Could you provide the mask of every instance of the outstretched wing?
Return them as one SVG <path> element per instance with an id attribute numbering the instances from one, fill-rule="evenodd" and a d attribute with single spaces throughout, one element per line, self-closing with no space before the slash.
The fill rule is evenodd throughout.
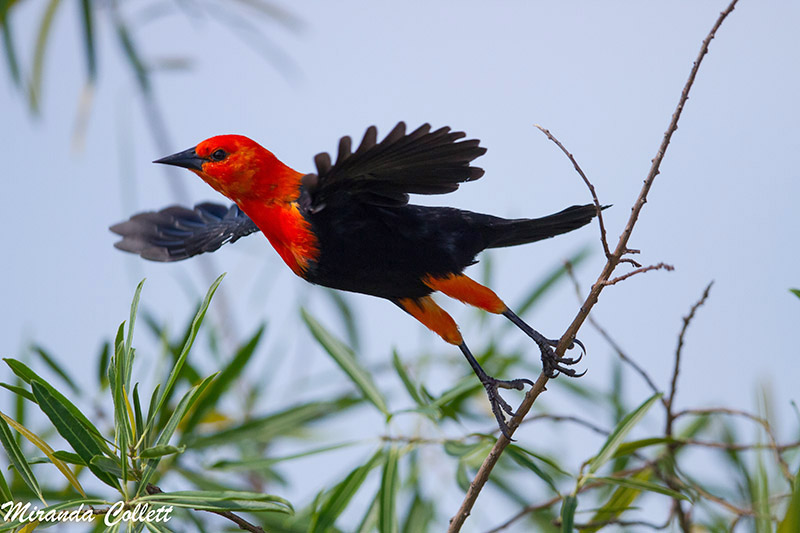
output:
<path id="1" fill-rule="evenodd" d="M 381 142 L 377 143 L 377 130 L 375 126 L 368 128 L 360 145 L 355 152 L 351 152 L 351 139 L 348 135 L 340 140 L 336 162 L 332 164 L 330 154 L 323 152 L 314 157 L 318 174 L 309 174 L 303 177 L 305 193 L 301 199 L 302 207 L 315 212 L 332 203 L 354 200 L 380 205 L 399 206 L 407 203 L 409 194 L 441 194 L 455 191 L 460 183 L 479 179 L 485 172 L 480 168 L 470 166 L 471 161 L 485 153 L 486 149 L 479 146 L 479 140 L 458 141 L 466 135 L 462 132 L 451 132 L 448 126 L 432 132 L 429 124 L 425 124 L 407 135 L 405 123 L 400 122 Z"/>
<path id="2" fill-rule="evenodd" d="M 180 206 L 171 206 L 156 212 L 146 212 L 135 215 L 128 220 L 111 226 L 110 230 L 123 238 L 113 245 L 118 249 L 137 254 L 146 259 L 163 262 L 168 262 L 182 260 L 202 253 L 215 251 L 225 243 L 234 242 L 242 237 L 260 230 L 251 219 L 234 204 L 229 207 L 213 203 L 200 203 L 192 209 Z"/>

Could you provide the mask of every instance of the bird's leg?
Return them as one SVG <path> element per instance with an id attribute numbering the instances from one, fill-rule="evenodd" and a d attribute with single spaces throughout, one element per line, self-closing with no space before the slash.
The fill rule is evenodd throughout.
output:
<path id="1" fill-rule="evenodd" d="M 559 372 L 571 377 L 579 377 L 583 375 L 568 367 L 579 362 L 586 350 L 583 345 L 577 338 L 572 341 L 582 349 L 581 355 L 576 358 L 556 357 L 554 350 L 559 341 L 548 339 L 532 328 L 513 312 L 507 306 L 491 289 L 480 284 L 463 274 L 454 274 L 442 278 L 428 277 L 423 280 L 430 287 L 460 301 L 492 313 L 504 315 L 538 344 L 543 364 L 543 370 L 548 377 L 554 378 Z"/>
<path id="2" fill-rule="evenodd" d="M 506 421 L 506 415 L 513 417 L 515 413 L 514 409 L 499 395 L 499 389 L 506 389 L 523 390 L 526 384 L 533 385 L 532 381 L 528 379 L 501 380 L 488 375 L 479 364 L 468 348 L 455 322 L 449 314 L 436 304 L 430 295 L 415 299 L 403 299 L 395 300 L 395 303 L 427 327 L 441 336 L 446 342 L 458 346 L 487 391 L 492 411 L 503 434 L 510 439 L 511 432 Z"/>
<path id="3" fill-rule="evenodd" d="M 578 363 L 582 358 L 585 353 L 585 347 L 578 339 L 574 339 L 568 348 L 572 349 L 576 343 L 581 349 L 581 353 L 577 358 L 557 357 L 555 353 L 554 349 L 558 344 L 559 340 L 548 339 L 535 330 L 507 307 L 502 314 L 506 317 L 536 342 L 540 349 L 543 366 L 543 372 L 550 378 L 554 378 L 560 373 L 572 377 L 581 377 L 585 372 L 579 373 L 573 369 L 568 367 Z"/>
<path id="4" fill-rule="evenodd" d="M 502 433 L 511 441 L 511 432 L 506 420 L 506 413 L 510 418 L 516 414 L 512 407 L 500 396 L 498 388 L 507 389 L 524 390 L 526 384 L 533 386 L 533 382 L 529 379 L 525 378 L 521 378 L 509 380 L 501 380 L 488 375 L 479 364 L 468 348 L 463 340 L 459 347 L 479 379 L 485 388 L 490 402 L 491 409 L 496 419 Z"/>

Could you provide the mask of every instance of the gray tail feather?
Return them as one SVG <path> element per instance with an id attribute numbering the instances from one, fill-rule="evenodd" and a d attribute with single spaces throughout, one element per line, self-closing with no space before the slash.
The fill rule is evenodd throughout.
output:
<path id="1" fill-rule="evenodd" d="M 542 218 L 505 220 L 492 224 L 493 233 L 488 248 L 495 248 L 513 246 L 538 241 L 575 230 L 587 224 L 596 216 L 597 212 L 594 203 L 580 206 L 571 206 L 559 212 Z"/>

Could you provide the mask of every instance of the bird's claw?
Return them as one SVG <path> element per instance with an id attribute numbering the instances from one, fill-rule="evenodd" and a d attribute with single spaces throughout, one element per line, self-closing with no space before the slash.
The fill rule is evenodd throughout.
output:
<path id="1" fill-rule="evenodd" d="M 498 423 L 500 430 L 509 440 L 513 440 L 511 437 L 511 431 L 506 420 L 506 414 L 510 417 L 514 417 L 516 413 L 512 406 L 501 397 L 498 389 L 503 388 L 503 389 L 524 390 L 526 384 L 532 386 L 535 384 L 530 379 L 524 378 L 509 380 L 502 380 L 487 376 L 482 381 L 488 396 L 492 411 Z"/>
<path id="2" fill-rule="evenodd" d="M 559 374 L 563 374 L 569 377 L 577 378 L 584 375 L 586 371 L 580 372 L 568 367 L 579 363 L 582 359 L 586 352 L 584 344 L 577 339 L 573 339 L 568 348 L 569 351 L 577 345 L 582 349 L 577 358 L 557 357 L 553 349 L 558 346 L 559 340 L 546 339 L 546 343 L 540 345 L 542 355 L 543 371 L 548 378 L 554 378 Z"/>

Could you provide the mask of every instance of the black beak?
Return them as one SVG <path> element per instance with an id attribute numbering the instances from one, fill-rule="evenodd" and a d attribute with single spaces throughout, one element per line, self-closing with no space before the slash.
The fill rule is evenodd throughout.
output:
<path id="1" fill-rule="evenodd" d="M 194 170 L 202 171 L 202 164 L 204 163 L 204 159 L 200 158 L 195 151 L 195 147 L 176 153 L 154 161 L 154 163 L 158 163 L 172 165 Z"/>

